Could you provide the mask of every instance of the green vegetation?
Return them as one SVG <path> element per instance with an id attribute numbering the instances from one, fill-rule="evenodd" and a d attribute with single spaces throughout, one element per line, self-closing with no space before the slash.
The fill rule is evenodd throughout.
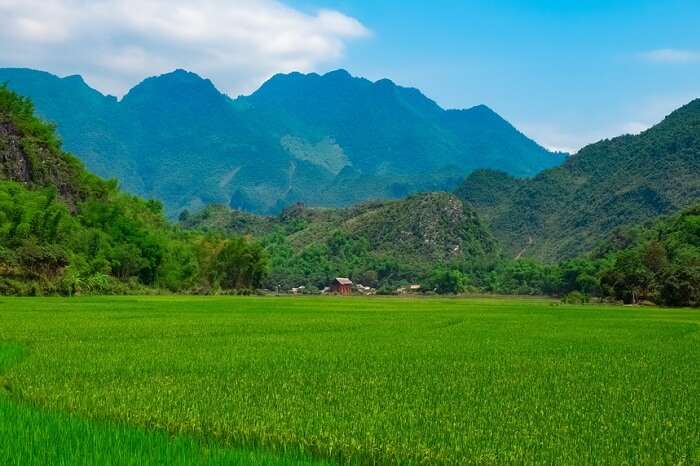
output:
<path id="1" fill-rule="evenodd" d="M 215 443 L 206 443 L 181 436 L 171 436 L 163 432 L 132 427 L 116 422 L 92 422 L 73 415 L 43 410 L 37 407 L 13 401 L 7 390 L 12 387 L 6 383 L 0 386 L 0 456 L 6 466 L 39 466 L 65 464 L 76 466 L 111 465 L 115 466 L 138 465 L 212 465 L 217 464 L 228 465 L 295 466 L 316 464 L 320 463 L 280 456 L 260 451 L 225 448 Z M 13 345 L 0 345 L 0 382 L 5 371 L 20 361 L 20 355 L 27 354 L 21 347 Z"/>
<path id="2" fill-rule="evenodd" d="M 475 292 L 562 296 L 566 302 L 585 302 L 594 297 L 634 303 L 646 301 L 673 306 L 700 306 L 700 235 L 697 231 L 698 207 L 660 223 L 629 227 L 700 198 L 697 133 L 700 124 L 700 101 L 693 102 L 640 136 L 628 136 L 590 146 L 562 166 L 530 180 L 517 180 L 502 174 L 481 171 L 471 175 L 456 195 L 444 193 L 417 194 L 400 201 L 369 202 L 347 209 L 308 209 L 297 203 L 276 216 L 260 217 L 218 206 L 193 214 L 183 210 L 179 218 L 186 231 L 167 223 L 161 204 L 123 194 L 114 182 L 106 182 L 86 172 L 76 159 L 62 151 L 52 127 L 34 117 L 32 104 L 4 87 L 0 88 L 0 173 L 5 181 L 0 181 L 0 293 L 13 295 L 134 293 L 164 290 L 175 292 L 209 293 L 265 287 L 275 289 L 305 286 L 307 293 L 323 289 L 335 276 L 347 276 L 384 294 L 418 282 L 424 292 L 448 293 Z M 177 72 L 167 78 L 152 79 L 130 93 L 129 100 L 147 106 L 161 79 L 166 79 L 166 91 L 173 93 L 185 83 L 197 87 L 198 77 Z M 298 77 L 278 77 L 250 98 L 250 102 L 284 100 L 289 80 L 296 82 Z M 484 223 L 488 224 L 510 254 L 515 244 L 506 237 L 516 234 L 523 242 L 513 260 L 506 257 Z M 294 140 L 292 145 L 309 161 L 313 147 Z M 578 258 L 551 263 L 537 261 L 551 256 Z M 659 154 L 664 154 L 663 167 L 647 168 Z M 352 79 L 341 74 L 327 75 L 324 80 Z M 631 163 L 645 166 L 629 178 Z M 343 151 L 328 140 L 324 150 Z M 579 209 L 587 209 L 578 219 L 569 218 Z"/>
<path id="3" fill-rule="evenodd" d="M 510 260 L 500 255 L 496 244 L 470 208 L 448 194 L 413 195 L 404 201 L 366 204 L 352 209 L 338 210 L 309 209 L 299 206 L 287 209 L 278 217 L 259 217 L 221 207 L 213 207 L 183 219 L 182 224 L 189 228 L 238 234 L 252 234 L 262 239 L 270 257 L 270 274 L 266 283 L 272 289 L 278 285 L 288 288 L 304 285 L 309 292 L 324 287 L 335 276 L 347 276 L 359 283 L 390 293 L 410 283 L 421 283 L 423 291 L 434 291 L 441 294 L 455 294 L 467 291 L 506 294 L 563 296 L 567 301 L 584 302 L 597 298 L 635 303 L 645 301 L 672 306 L 699 306 L 700 300 L 700 205 L 650 224 L 616 230 L 591 253 L 571 260 L 550 264 L 531 259 Z"/>
<path id="4" fill-rule="evenodd" d="M 265 246 L 270 257 L 270 272 L 267 282 L 269 288 L 305 286 L 310 291 L 324 288 L 334 277 L 347 276 L 364 285 L 391 291 L 402 285 L 428 279 L 438 264 L 447 267 L 498 256 L 497 245 L 471 209 L 454 196 L 446 193 L 428 193 L 409 196 L 406 200 L 366 203 L 349 209 L 311 209 L 298 205 L 285 209 L 280 215 L 273 217 L 259 217 L 221 207 L 212 207 L 193 215 L 184 216 L 181 222 L 183 226 L 207 232 L 234 234 L 252 234 L 259 238 Z"/>
<path id="5" fill-rule="evenodd" d="M 700 201 L 700 100 L 695 100 L 671 114 L 661 123 L 637 136 L 624 136 L 585 147 L 560 167 L 547 170 L 530 180 L 516 180 L 501 173 L 483 171 L 472 174 L 458 190 L 458 195 L 466 202 L 472 205 L 511 257 L 519 255 L 555 262 L 590 252 L 596 244 L 617 228 L 641 224 L 662 215 L 673 214 Z"/>
<path id="6" fill-rule="evenodd" d="M 254 448 L 281 455 L 304 454 L 341 463 L 357 461 L 367 464 L 493 464 L 516 463 L 697 464 L 700 459 L 700 367 L 700 314 L 686 310 L 554 305 L 554 301 L 517 299 L 261 298 L 210 297 L 204 298 L 140 298 L 4 299 L 0 305 L 0 336 L 25 353 L 6 367 L 2 384 L 15 406 L 1 400 L 0 431 L 22 432 L 21 422 L 36 422 L 38 450 L 32 452 L 19 440 L 0 435 L 0 451 L 22 451 L 39 464 L 41 451 L 52 452 L 54 445 L 72 445 L 70 434 L 81 449 L 94 437 L 98 443 L 124 438 L 123 449 L 107 448 L 101 460 L 114 455 L 116 464 L 133 454 L 213 455 L 225 448 Z M 179 436 L 174 446 L 164 434 Z"/>
<path id="7" fill-rule="evenodd" d="M 251 239 L 195 235 L 181 231 L 167 222 L 159 202 L 144 200 L 122 193 L 113 182 L 106 182 L 86 172 L 77 160 L 62 151 L 51 127 L 34 116 L 31 102 L 0 86 L 0 145 L 3 149 L 0 160 L 0 294 L 21 295 L 145 292 L 146 288 L 176 291 L 208 291 L 222 289 L 250 289 L 259 286 L 266 273 L 266 258 L 260 245 Z"/>
<path id="8" fill-rule="evenodd" d="M 601 273 L 601 288 L 607 294 L 630 303 L 635 303 L 645 300 L 673 306 L 700 306 L 700 204 L 677 215 L 659 221 L 649 226 L 623 230 L 616 235 L 615 242 L 604 246 L 617 249 L 607 254 L 610 266 Z M 603 250 L 597 253 L 602 256 L 607 251 Z"/>
<path id="9" fill-rule="evenodd" d="M 592 254 L 553 265 L 544 264 L 530 260 L 497 262 L 483 267 L 466 265 L 461 270 L 477 289 L 500 293 L 545 294 L 564 296 L 566 301 L 586 302 L 592 297 L 615 300 L 634 304 L 644 301 L 671 306 L 700 306 L 700 204 L 676 214 L 641 226 L 619 229 L 605 241 L 601 241 Z"/>
<path id="10" fill-rule="evenodd" d="M 56 124 L 68 150 L 80 157 L 91 171 L 106 178 L 117 178 L 126 191 L 163 201 L 169 216 L 176 216 L 183 209 L 194 211 L 214 203 L 261 213 L 275 213 L 296 202 L 329 207 L 347 206 L 372 199 L 399 198 L 418 191 L 453 189 L 467 173 L 477 168 L 499 169 L 517 176 L 530 176 L 562 162 L 564 156 L 547 152 L 488 108 L 482 106 L 462 111 L 446 111 L 414 89 L 402 88 L 385 79 L 375 83 L 338 71 L 323 76 L 294 74 L 273 77 L 252 95 L 233 100 L 219 92 L 210 81 L 181 70 L 141 82 L 120 101 L 91 89 L 78 75 L 62 79 L 47 73 L 23 69 L 0 69 L 0 83 L 7 82 L 14 91 L 32 99 L 41 115 Z"/>
<path id="11" fill-rule="evenodd" d="M 451 214 L 448 205 L 456 203 L 449 195 L 424 194 L 396 202 L 368 204 L 351 209 L 331 210 L 292 208 L 275 217 L 257 217 L 215 206 L 194 215 L 187 214 L 182 224 L 189 228 L 250 235 L 263 239 L 271 256 L 271 271 L 268 286 L 306 286 L 308 291 L 326 285 L 332 276 L 347 276 L 360 283 L 391 292 L 410 283 L 421 283 L 423 290 L 450 294 L 471 291 L 507 294 L 554 295 L 581 302 L 596 298 L 632 303 L 642 301 L 675 306 L 696 306 L 700 304 L 700 238 L 696 232 L 697 207 L 677 214 L 700 200 L 700 99 L 674 112 L 658 125 L 638 136 L 625 136 L 586 147 L 559 168 L 550 169 L 530 180 L 515 179 L 504 173 L 481 170 L 473 173 L 455 194 L 465 203 Z M 654 226 L 653 221 L 665 214 L 679 215 Z M 461 219 L 454 215 L 458 209 L 465 213 Z"/>

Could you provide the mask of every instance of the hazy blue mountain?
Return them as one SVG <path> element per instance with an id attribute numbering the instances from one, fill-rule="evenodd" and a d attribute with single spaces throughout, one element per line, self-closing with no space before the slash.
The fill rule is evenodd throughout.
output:
<path id="1" fill-rule="evenodd" d="M 33 100 L 40 115 L 56 123 L 66 149 L 81 158 L 89 169 L 101 176 L 117 178 L 126 190 L 163 200 L 172 215 L 185 208 L 192 210 L 215 202 L 258 213 L 279 212 L 284 206 L 299 202 L 312 206 L 338 207 L 376 198 L 398 198 L 417 191 L 453 189 L 465 175 L 478 168 L 498 169 L 517 177 L 528 177 L 562 162 L 565 155 L 550 153 L 522 134 L 486 106 L 445 111 L 417 90 L 400 87 L 388 80 L 372 82 L 340 70 L 323 75 L 294 73 L 274 76 L 252 95 L 233 99 L 219 92 L 210 81 L 182 70 L 151 78 L 134 87 L 121 101 L 93 90 L 78 76 L 62 78 L 43 72 L 24 69 L 0 69 L 0 81 Z"/>

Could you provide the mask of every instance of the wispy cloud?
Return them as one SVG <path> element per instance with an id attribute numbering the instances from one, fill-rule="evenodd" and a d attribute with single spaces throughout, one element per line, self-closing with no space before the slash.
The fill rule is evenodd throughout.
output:
<path id="1" fill-rule="evenodd" d="M 628 134 L 636 135 L 650 128 L 652 124 L 640 121 L 630 121 L 622 123 L 612 123 L 607 126 L 602 126 L 587 128 L 579 128 L 574 131 L 566 129 L 557 123 L 538 122 L 534 123 L 524 123 L 518 126 L 529 136 L 552 152 L 566 152 L 574 154 L 587 145 L 606 139 Z M 662 114 L 654 119 L 659 120 L 666 114 Z"/>
<path id="2" fill-rule="evenodd" d="M 187 68 L 211 78 L 218 87 L 231 93 L 248 92 L 272 74 L 294 70 L 309 71 L 324 63 L 331 63 L 342 57 L 348 41 L 370 35 L 370 31 L 358 20 L 334 10 L 321 10 L 311 14 L 302 12 L 275 0 L 203 0 L 196 2 L 189 0 L 0 0 L 0 66 L 25 66 L 47 70 L 59 74 L 81 74 L 98 89 L 120 95 L 144 77 L 169 71 L 176 68 Z"/>
<path id="3" fill-rule="evenodd" d="M 616 117 L 599 119 L 594 116 L 582 123 L 572 122 L 568 123 L 547 121 L 531 121 L 517 122 L 516 126 L 529 136 L 550 150 L 575 153 L 585 146 L 601 140 L 629 134 L 634 135 L 640 134 L 660 122 L 671 113 L 692 100 L 700 97 L 700 91 L 663 94 L 642 99 Z"/>
<path id="4" fill-rule="evenodd" d="M 641 58 L 646 61 L 655 63 L 679 64 L 700 62 L 700 51 L 666 48 L 658 49 L 648 51 L 641 54 Z"/>

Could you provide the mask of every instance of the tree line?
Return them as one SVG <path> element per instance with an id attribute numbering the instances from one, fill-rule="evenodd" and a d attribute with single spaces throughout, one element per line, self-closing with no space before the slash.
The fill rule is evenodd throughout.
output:
<path id="1" fill-rule="evenodd" d="M 671 306 L 700 306 L 700 203 L 678 214 L 644 225 L 618 230 L 609 238 L 601 242 L 591 254 L 552 265 L 532 260 L 508 260 L 468 263 L 435 271 L 431 276 L 433 287 L 445 292 L 482 291 L 507 294 L 556 295 L 572 302 L 585 302 L 593 298 L 636 304 L 648 302 Z"/>

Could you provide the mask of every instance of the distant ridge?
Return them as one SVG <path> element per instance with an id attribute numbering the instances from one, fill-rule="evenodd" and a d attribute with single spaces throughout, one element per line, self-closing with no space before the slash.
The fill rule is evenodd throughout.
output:
<path id="1" fill-rule="evenodd" d="M 121 101 L 91 89 L 78 75 L 62 78 L 44 72 L 25 69 L 0 69 L 0 82 L 7 82 L 13 90 L 32 99 L 40 115 L 55 123 L 67 149 L 83 160 L 89 169 L 101 176 L 116 178 L 128 191 L 162 200 L 172 216 L 183 209 L 196 210 L 208 204 L 217 203 L 257 213 L 273 213 L 299 201 L 311 206 L 339 207 L 371 199 L 403 197 L 416 191 L 453 190 L 464 176 L 476 169 L 489 168 L 503 171 L 517 177 L 534 176 L 543 169 L 558 165 L 566 157 L 546 151 L 484 105 L 465 110 L 444 110 L 416 89 L 401 87 L 386 79 L 373 82 L 340 69 L 323 75 L 294 73 L 275 75 L 250 96 L 231 99 L 195 73 L 181 70 L 146 79 L 128 92 Z"/>

